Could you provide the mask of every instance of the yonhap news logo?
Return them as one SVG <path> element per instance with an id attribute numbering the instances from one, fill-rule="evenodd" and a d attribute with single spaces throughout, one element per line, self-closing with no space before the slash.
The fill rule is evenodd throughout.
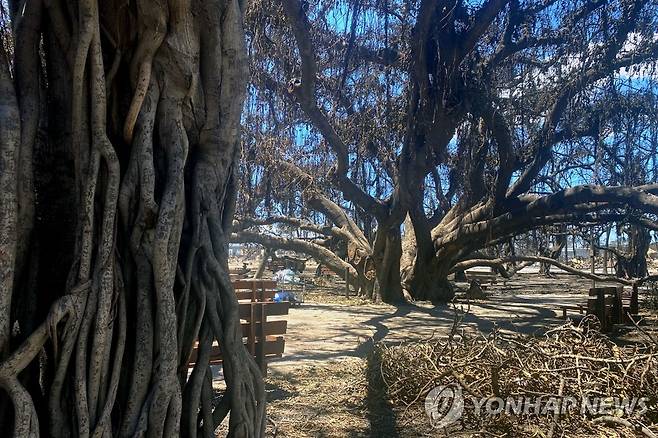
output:
<path id="1" fill-rule="evenodd" d="M 429 417 L 431 425 L 435 428 L 439 429 L 443 429 L 447 428 L 458 421 L 462 417 L 464 406 L 464 398 L 462 394 L 462 388 L 458 385 L 449 385 L 447 386 L 438 386 L 432 389 L 428 394 L 425 400 L 425 410 Z"/>
<path id="2" fill-rule="evenodd" d="M 472 411 L 474 416 L 479 417 L 504 415 L 513 416 L 549 416 L 578 414 L 592 417 L 604 415 L 622 416 L 641 415 L 648 411 L 649 398 L 643 397 L 597 396 L 574 397 L 570 396 L 536 396 L 520 395 L 504 397 L 493 396 L 487 397 L 475 397 L 464 393 L 461 386 L 457 384 L 434 387 L 427 395 L 425 401 L 425 410 L 429 418 L 431 426 L 437 429 L 451 429 L 457 426 L 464 413 L 465 409 Z"/>

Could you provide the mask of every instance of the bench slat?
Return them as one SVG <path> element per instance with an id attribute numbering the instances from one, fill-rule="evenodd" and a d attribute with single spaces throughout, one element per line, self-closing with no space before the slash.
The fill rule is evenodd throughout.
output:
<path id="1" fill-rule="evenodd" d="M 265 289 L 276 289 L 277 285 L 276 281 L 272 280 L 251 279 L 240 279 L 232 282 L 234 289 L 239 290 L 247 290 L 251 291 L 255 285 L 256 290 Z"/>
<path id="2" fill-rule="evenodd" d="M 282 335 L 286 334 L 287 328 L 287 320 L 278 320 L 276 321 L 268 321 L 265 323 L 264 332 L 266 336 L 277 335 Z M 249 337 L 250 324 L 244 321 L 241 325 L 242 333 L 243 337 Z M 261 322 L 259 321 L 254 324 L 257 332 L 260 328 Z"/>
<path id="3" fill-rule="evenodd" d="M 238 309 L 241 322 L 241 332 L 245 347 L 256 360 L 265 376 L 266 370 L 267 358 L 281 357 L 284 351 L 285 343 L 283 336 L 287 330 L 287 320 L 281 320 L 268 321 L 267 316 L 280 316 L 289 314 L 290 302 L 271 302 L 276 292 L 277 281 L 256 279 L 239 279 L 232 282 L 238 301 Z M 220 346 L 216 344 L 211 347 L 210 364 L 218 364 L 222 362 Z M 194 366 L 198 352 L 198 342 L 188 362 L 189 367 Z"/>
<path id="4" fill-rule="evenodd" d="M 283 354 L 285 347 L 285 339 L 281 336 L 269 336 L 265 344 L 265 357 L 279 356 Z M 218 345 L 214 344 L 212 347 L 210 356 L 211 364 L 216 364 L 221 363 L 222 359 L 221 351 Z M 197 351 L 195 348 L 190 356 L 189 367 L 192 367 L 196 363 Z M 256 342 L 257 349 L 261 342 Z"/>
<path id="5" fill-rule="evenodd" d="M 253 291 L 236 290 L 236 295 L 238 300 L 251 300 L 254 295 Z M 269 300 L 273 299 L 276 292 L 275 290 L 265 290 L 262 294 L 262 299 Z M 260 300 L 261 298 L 261 290 L 256 290 L 255 295 L 255 299 Z"/>
<path id="6" fill-rule="evenodd" d="M 249 321 L 251 320 L 251 312 L 252 306 L 254 313 L 254 321 L 261 321 L 263 309 L 265 307 L 267 316 L 274 316 L 287 315 L 289 312 L 290 302 L 257 302 L 239 303 L 239 314 L 240 318 Z"/>

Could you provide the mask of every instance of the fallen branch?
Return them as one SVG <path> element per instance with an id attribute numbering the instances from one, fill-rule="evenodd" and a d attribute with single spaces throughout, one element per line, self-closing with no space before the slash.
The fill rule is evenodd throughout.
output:
<path id="1" fill-rule="evenodd" d="M 653 438 L 658 436 L 645 426 L 641 425 L 635 425 L 629 421 L 625 419 L 617 417 L 611 416 L 602 416 L 593 419 L 592 422 L 596 424 L 598 423 L 602 423 L 610 425 L 618 425 L 626 427 L 642 433 L 648 437 Z"/>
<path id="2" fill-rule="evenodd" d="M 463 261 L 456 264 L 451 268 L 450 273 L 478 266 L 487 266 L 495 268 L 504 276 L 507 271 L 504 265 L 507 263 L 522 262 L 537 262 L 549 264 L 569 273 L 585 278 L 601 282 L 614 282 L 629 286 L 633 286 L 637 282 L 643 280 L 631 280 L 619 278 L 612 275 L 602 275 L 594 274 L 576 269 L 570 266 L 548 257 L 536 256 L 508 256 L 508 257 L 493 259 L 472 259 Z"/>

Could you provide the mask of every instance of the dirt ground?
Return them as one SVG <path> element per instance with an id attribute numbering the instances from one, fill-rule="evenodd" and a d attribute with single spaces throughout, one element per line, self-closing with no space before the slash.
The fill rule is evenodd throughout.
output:
<path id="1" fill-rule="evenodd" d="M 437 436 L 428 425 L 409 424 L 402 410 L 388 406 L 384 394 L 384 383 L 373 380 L 369 354 L 377 342 L 398 343 L 448 335 L 457 317 L 460 321 L 459 330 L 478 330 L 489 333 L 494 327 L 536 336 L 564 322 L 560 305 L 584 303 L 591 282 L 564 274 L 558 274 L 553 278 L 543 278 L 531 273 L 518 275 L 510 281 L 498 283 L 487 288 L 488 298 L 476 302 L 439 306 L 422 303 L 397 307 L 364 303 L 357 299 L 342 296 L 343 290 L 340 286 L 306 290 L 304 305 L 290 310 L 284 357 L 270 363 L 267 381 L 268 405 L 268 435 L 280 437 L 367 437 Z M 632 341 L 636 331 L 628 329 L 612 335 L 621 341 Z M 648 325 L 657 337 L 654 312 Z M 569 315 L 579 318 L 577 312 Z"/>

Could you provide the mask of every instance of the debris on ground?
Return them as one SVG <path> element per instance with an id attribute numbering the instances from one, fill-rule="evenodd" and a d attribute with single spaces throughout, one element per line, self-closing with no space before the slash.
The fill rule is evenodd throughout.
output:
<path id="1" fill-rule="evenodd" d="M 301 366 L 291 372 L 278 372 L 273 368 L 266 380 L 266 389 L 268 404 L 267 410 L 268 414 L 267 436 L 296 438 L 301 437 L 320 437 L 366 436 L 370 426 L 364 402 L 367 398 L 367 386 L 363 360 L 356 358 L 327 362 L 326 364 Z"/>
<path id="2" fill-rule="evenodd" d="M 458 418 L 444 432 L 485 431 L 492 436 L 532 436 L 543 437 L 570 436 L 621 436 L 658 436 L 658 346 L 652 338 L 645 343 L 620 346 L 595 330 L 596 319 L 586 318 L 577 326 L 569 324 L 550 330 L 542 338 L 493 331 L 490 335 L 461 333 L 456 330 L 446 339 L 436 339 L 393 346 L 379 345 L 373 353 L 377 359 L 389 402 L 400 411 L 398 423 L 429 427 L 425 404 L 426 395 L 436 386 L 459 388 L 461 397 L 481 403 L 486 399 L 490 406 L 465 402 Z M 442 406 L 438 406 L 436 414 L 442 414 Z M 560 405 L 549 405 L 553 399 Z M 531 400 L 530 408 L 523 411 Z"/>

